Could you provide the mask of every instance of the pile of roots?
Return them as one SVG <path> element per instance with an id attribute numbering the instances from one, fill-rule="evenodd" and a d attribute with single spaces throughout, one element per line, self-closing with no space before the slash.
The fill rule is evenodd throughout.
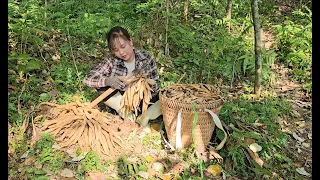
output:
<path id="1" fill-rule="evenodd" d="M 213 103 L 220 99 L 223 100 L 221 93 L 219 88 L 213 86 L 208 84 L 204 84 L 200 83 L 201 84 L 176 84 L 169 86 L 166 87 L 160 90 L 160 93 L 164 96 L 162 97 L 168 98 L 171 100 L 176 100 L 185 103 L 197 102 L 198 103 Z"/>
<path id="2" fill-rule="evenodd" d="M 72 146 L 70 145 L 78 144 L 83 151 L 87 151 L 90 149 L 96 152 L 101 156 L 105 156 L 116 155 L 122 154 L 122 149 L 123 141 L 119 135 L 113 122 L 117 117 L 111 114 L 107 113 L 103 113 L 96 109 L 92 108 L 89 103 L 81 103 L 80 97 L 74 97 L 78 100 L 75 102 L 68 103 L 64 105 L 60 105 L 48 102 L 43 102 L 39 105 L 47 105 L 53 107 L 54 116 L 49 118 L 44 121 L 41 128 L 42 132 L 51 133 L 55 138 L 55 139 L 62 148 Z"/>
<path id="3" fill-rule="evenodd" d="M 141 111 L 143 115 L 146 113 L 149 104 L 151 104 L 150 101 L 152 97 L 151 92 L 152 91 L 153 91 L 150 86 L 154 85 L 156 82 L 152 79 L 146 78 L 148 77 L 144 74 L 136 74 L 133 78 L 127 79 L 125 80 L 129 83 L 130 83 L 128 88 L 123 95 L 123 97 L 120 104 L 122 112 L 127 113 L 131 112 L 129 111 L 134 111 L 136 116 L 138 115 L 138 114 L 140 103 L 142 103 L 142 109 Z"/>

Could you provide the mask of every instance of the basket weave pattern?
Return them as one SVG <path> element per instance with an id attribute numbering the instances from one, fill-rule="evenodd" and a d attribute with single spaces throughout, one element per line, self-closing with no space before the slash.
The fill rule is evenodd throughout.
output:
<path id="1" fill-rule="evenodd" d="M 192 103 L 183 103 L 176 100 L 172 100 L 163 96 L 161 92 L 159 94 L 160 101 L 165 127 L 169 142 L 172 146 L 176 148 L 176 129 L 178 112 L 182 106 L 181 121 L 182 121 L 181 126 L 181 134 L 182 148 L 189 146 L 192 142 L 192 129 L 194 117 L 194 114 L 192 110 Z M 198 104 L 195 106 L 198 116 L 198 118 L 195 130 L 195 138 L 197 146 L 204 147 L 208 144 L 212 136 L 215 126 L 215 124 L 212 118 L 208 112 L 204 112 L 203 109 L 208 109 L 212 111 L 218 115 L 222 106 L 223 102 L 221 99 L 213 103 L 206 103 Z"/>

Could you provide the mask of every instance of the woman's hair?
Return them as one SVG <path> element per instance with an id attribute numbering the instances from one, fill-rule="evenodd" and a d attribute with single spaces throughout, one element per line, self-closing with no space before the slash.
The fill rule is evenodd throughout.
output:
<path id="1" fill-rule="evenodd" d="M 121 37 L 122 38 L 125 40 L 129 40 L 131 39 L 129 34 L 127 30 L 119 26 L 114 26 L 116 27 L 111 28 L 107 34 L 108 48 L 112 51 L 114 47 L 115 41 L 117 39 Z"/>

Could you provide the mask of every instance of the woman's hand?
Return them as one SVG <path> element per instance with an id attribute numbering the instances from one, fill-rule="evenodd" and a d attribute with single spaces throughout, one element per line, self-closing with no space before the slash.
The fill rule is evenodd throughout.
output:
<path id="1" fill-rule="evenodd" d="M 124 84 L 123 81 L 121 81 L 119 77 L 121 76 L 114 76 L 112 77 L 108 77 L 106 80 L 106 85 L 112 87 L 116 89 L 120 89 L 120 90 L 124 89 L 126 85 L 125 86 L 125 82 Z"/>

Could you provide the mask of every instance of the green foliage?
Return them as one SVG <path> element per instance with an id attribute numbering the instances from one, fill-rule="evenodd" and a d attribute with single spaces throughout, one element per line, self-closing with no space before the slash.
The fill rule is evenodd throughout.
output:
<path id="1" fill-rule="evenodd" d="M 106 33 L 112 26 L 119 25 L 127 28 L 133 39 L 136 47 L 152 52 L 157 60 L 162 88 L 176 83 L 184 72 L 186 75 L 180 83 L 217 83 L 217 78 L 222 78 L 225 85 L 241 80 L 252 82 L 255 68 L 253 31 L 250 1 L 233 1 L 232 19 L 225 19 L 226 0 L 199 1 L 189 0 L 187 22 L 185 22 L 183 11 L 185 1 L 169 1 L 169 28 L 168 33 L 169 55 L 165 56 L 164 51 L 166 44 L 166 4 L 165 0 L 123 1 L 96 0 L 86 1 L 70 1 L 54 0 L 45 2 L 32 0 L 26 1 L 9 0 L 8 5 L 8 83 L 18 88 L 14 91 L 10 91 L 8 97 L 8 120 L 15 126 L 20 127 L 32 106 L 44 101 L 56 101 L 59 105 L 74 101 L 73 96 L 77 94 L 85 103 L 94 100 L 98 95 L 92 88 L 86 87 L 80 89 L 83 78 L 92 67 L 101 60 L 106 53 Z M 251 95 L 253 87 L 247 86 L 246 91 L 238 101 L 225 103 L 221 111 L 221 117 L 227 125 L 232 124 L 239 129 L 236 122 L 251 124 L 257 121 L 266 125 L 269 133 L 267 139 L 264 134 L 256 130 L 245 132 L 232 131 L 230 139 L 231 149 L 221 151 L 221 156 L 233 159 L 235 172 L 229 172 L 235 175 L 242 175 L 245 179 L 264 176 L 274 167 L 277 173 L 287 174 L 295 170 L 292 160 L 287 155 L 288 135 L 279 131 L 278 118 L 289 115 L 291 108 L 283 99 L 271 98 L 253 101 Z M 312 66 L 312 30 L 310 6 L 294 9 L 289 16 L 278 16 L 275 12 L 278 8 L 273 1 L 259 1 L 261 23 L 262 27 L 274 25 L 268 20 L 277 20 L 281 24 L 273 26 L 275 30 L 275 40 L 274 49 L 267 50 L 262 47 L 262 84 L 275 83 L 275 74 L 270 67 L 278 60 L 290 67 L 294 79 L 304 84 L 304 89 L 308 92 L 312 92 L 311 72 Z M 47 165 L 56 173 L 65 166 L 65 155 L 58 151 L 52 149 L 53 138 L 45 134 L 30 152 L 38 162 Z M 262 147 L 261 158 L 265 159 L 268 166 L 261 169 L 254 164 L 249 168 L 243 149 L 243 142 L 246 137 L 254 138 Z M 89 152 L 85 159 L 81 160 L 82 168 L 78 169 L 76 177 L 82 179 L 85 172 L 104 171 L 109 163 L 102 164 L 96 154 Z M 15 131 L 19 136 L 10 145 L 19 156 L 30 148 L 23 132 Z M 201 172 L 208 164 L 200 162 L 198 158 L 187 156 L 193 153 L 194 147 L 181 156 Z M 24 167 L 23 172 L 27 179 L 48 179 L 42 171 Z M 161 136 L 145 136 L 141 143 L 160 149 L 162 145 L 150 142 L 160 142 Z M 187 170 L 180 179 L 196 179 Z M 224 133 L 217 129 L 217 139 L 223 139 Z M 130 165 L 133 171 L 130 176 L 138 178 L 136 169 Z M 16 175 L 20 173 L 15 169 L 10 169 L 9 174 Z M 56 54 L 61 57 L 57 61 L 51 57 Z M 57 90 L 57 98 L 52 95 L 51 90 Z M 231 23 L 230 32 L 225 26 L 227 22 Z M 142 165 L 139 170 L 146 170 Z M 52 51 L 47 48 L 52 45 Z M 73 59 L 76 61 L 77 71 Z"/>
<path id="2" fill-rule="evenodd" d="M 25 169 L 24 167 L 22 174 L 23 172 L 24 176 L 29 178 L 33 180 L 49 180 L 49 177 L 45 176 L 42 176 L 46 174 L 46 172 L 45 171 L 40 169 L 41 170 L 37 170 L 35 169 L 30 167 L 26 167 Z"/>
<path id="3" fill-rule="evenodd" d="M 294 79 L 300 82 L 306 82 L 305 88 L 308 92 L 312 91 L 311 79 L 312 73 L 312 22 L 311 20 L 312 16 L 312 12 L 306 7 L 304 7 L 304 11 L 299 10 L 292 13 L 293 17 L 292 21 L 288 20 L 284 21 L 283 25 L 275 25 L 274 27 L 279 35 L 277 37 L 275 43 L 279 56 L 279 60 L 284 63 L 292 69 L 291 71 Z"/>
<path id="4" fill-rule="evenodd" d="M 46 163 L 51 170 L 56 174 L 60 171 L 59 170 L 64 168 L 65 167 L 65 163 L 64 163 L 67 157 L 65 154 L 60 152 L 61 151 L 54 150 L 52 149 L 53 141 L 53 136 L 49 134 L 43 134 L 41 137 L 40 141 L 37 141 L 35 145 L 35 149 L 34 150 L 36 149 L 41 153 L 37 155 L 35 151 L 34 154 L 38 163 L 42 164 Z"/>
<path id="5" fill-rule="evenodd" d="M 100 171 L 105 171 L 108 166 L 109 166 L 108 162 L 101 162 L 98 154 L 94 152 L 90 151 L 89 151 L 85 157 L 85 158 L 80 161 L 83 166 L 83 171 L 90 172 L 97 170 Z M 81 173 L 82 169 L 81 171 L 78 173 Z"/>
<path id="6" fill-rule="evenodd" d="M 251 124 L 252 123 L 258 122 L 266 125 L 268 136 L 259 132 L 258 130 L 246 131 L 244 132 L 235 127 L 231 135 L 232 146 L 231 146 L 229 151 L 223 150 L 221 154 L 225 153 L 232 158 L 235 172 L 241 172 L 240 174 L 244 176 L 244 178 L 249 178 L 246 159 L 243 149 L 245 137 L 249 137 L 256 140 L 257 143 L 262 146 L 261 158 L 265 160 L 266 167 L 262 169 L 255 166 L 251 170 L 260 176 L 267 174 L 272 170 L 280 172 L 281 169 L 272 169 L 272 167 L 284 162 L 289 163 L 290 166 L 293 165 L 291 159 L 286 156 L 288 150 L 284 150 L 288 147 L 288 136 L 285 132 L 279 131 L 279 125 L 278 123 L 279 117 L 289 116 L 290 114 L 291 105 L 287 101 L 276 98 L 269 98 L 259 101 L 250 101 L 241 96 L 238 101 L 230 103 L 225 103 L 220 112 L 227 112 L 220 114 L 220 118 L 224 120 L 225 124 L 233 124 L 234 126 L 238 126 L 238 122 Z"/>
<path id="7" fill-rule="evenodd" d="M 129 159 L 127 156 L 123 156 L 119 158 L 117 163 L 118 169 L 118 174 L 124 178 L 126 178 L 143 179 L 138 174 L 139 171 L 146 172 L 148 171 L 147 162 L 144 157 L 135 157 L 135 159 L 134 161 L 130 160 Z"/>

